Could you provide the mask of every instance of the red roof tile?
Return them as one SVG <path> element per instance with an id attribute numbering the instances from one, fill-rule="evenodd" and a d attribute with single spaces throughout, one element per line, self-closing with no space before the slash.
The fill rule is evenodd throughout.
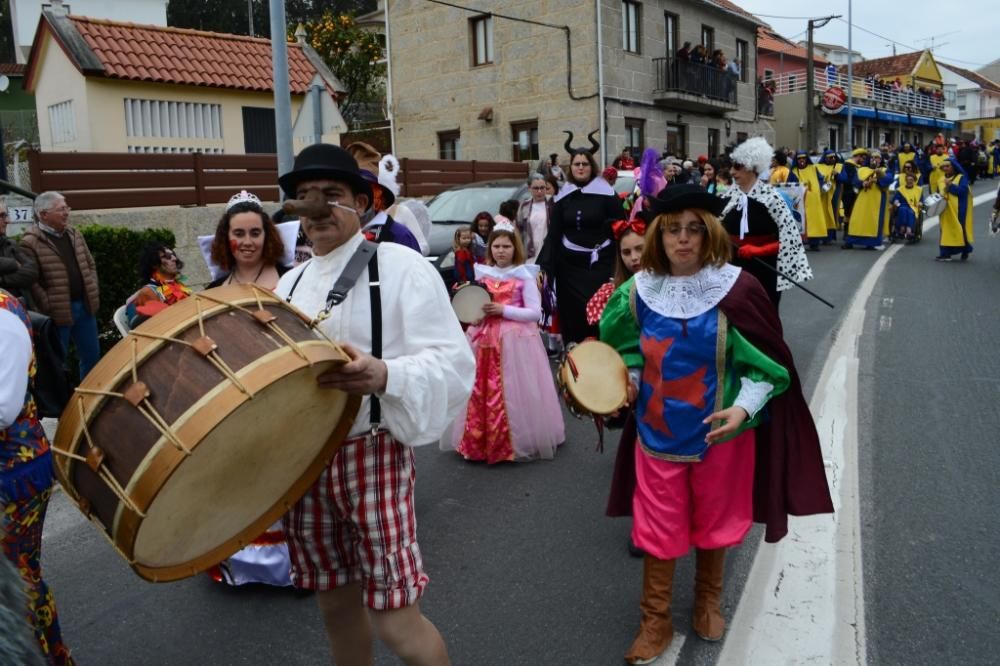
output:
<path id="1" fill-rule="evenodd" d="M 762 26 L 757 29 L 758 41 L 757 46 L 759 50 L 768 51 L 776 53 L 782 53 L 787 56 L 799 58 L 803 60 L 807 60 L 808 53 L 806 48 L 801 47 L 778 34 Z M 817 53 L 814 53 L 814 62 L 819 65 L 825 65 L 828 61 Z"/>
<path id="2" fill-rule="evenodd" d="M 916 67 L 924 51 L 918 51 L 899 55 L 862 61 L 852 63 L 853 75 L 864 77 L 870 75 L 884 78 L 911 74 Z M 846 65 L 840 67 L 841 71 L 846 71 Z"/>
<path id="3" fill-rule="evenodd" d="M 763 23 L 763 21 L 734 3 L 727 0 L 708 0 L 712 3 L 726 10 L 740 15 L 757 23 Z"/>
<path id="4" fill-rule="evenodd" d="M 939 62 L 939 65 L 974 82 L 984 89 L 994 92 L 1000 92 L 1000 85 L 988 78 L 976 72 L 959 67 Z"/>
<path id="5" fill-rule="evenodd" d="M 272 77 L 270 40 L 184 29 L 116 22 L 70 15 L 70 20 L 104 67 L 106 77 L 162 83 L 196 85 L 257 91 L 272 91 Z M 290 86 L 293 93 L 304 94 L 316 72 L 298 44 L 288 43 L 288 53 Z"/>

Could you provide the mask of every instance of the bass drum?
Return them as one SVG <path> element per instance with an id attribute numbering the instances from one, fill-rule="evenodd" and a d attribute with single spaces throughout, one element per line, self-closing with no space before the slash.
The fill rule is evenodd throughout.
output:
<path id="1" fill-rule="evenodd" d="M 61 417 L 53 448 L 56 473 L 72 502 L 104 532 L 118 552 L 143 579 L 169 581 L 196 575 L 233 554 L 276 521 L 306 492 L 343 443 L 356 414 L 361 398 L 317 387 L 317 376 L 350 360 L 344 350 L 314 329 L 306 316 L 268 291 L 249 285 L 231 285 L 198 293 L 169 307 L 135 329 L 100 361 L 74 393 Z"/>

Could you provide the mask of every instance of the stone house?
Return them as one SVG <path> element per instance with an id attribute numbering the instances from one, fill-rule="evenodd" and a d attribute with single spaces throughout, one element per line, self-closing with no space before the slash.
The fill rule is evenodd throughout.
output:
<path id="1" fill-rule="evenodd" d="M 762 22 L 727 0 L 600 0 L 578 3 L 518 0 L 467 0 L 461 8 L 417 0 L 385 0 L 380 6 L 387 13 L 390 111 L 396 153 L 408 157 L 533 162 L 554 152 L 564 157 L 565 129 L 574 133 L 573 145 L 587 145 L 586 134 L 598 129 L 605 165 L 626 147 L 638 154 L 645 145 L 687 155 L 716 154 L 747 136 L 761 134 L 773 140 L 773 128 L 756 114 L 756 29 Z M 685 42 L 721 49 L 729 60 L 737 59 L 743 67 L 739 77 L 717 69 L 678 62 L 675 55 Z"/>

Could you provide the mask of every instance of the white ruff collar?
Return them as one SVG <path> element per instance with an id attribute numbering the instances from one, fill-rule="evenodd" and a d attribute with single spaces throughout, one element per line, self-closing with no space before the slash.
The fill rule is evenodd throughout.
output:
<path id="1" fill-rule="evenodd" d="M 706 266 L 693 276 L 656 275 L 645 271 L 637 273 L 635 277 L 636 291 L 649 308 L 663 316 L 684 319 L 696 317 L 714 308 L 730 292 L 742 269 L 727 263 L 722 267 Z"/>
<path id="2" fill-rule="evenodd" d="M 558 201 L 575 192 L 579 191 L 584 194 L 610 195 L 613 196 L 616 194 L 612 186 L 599 175 L 582 188 L 568 182 L 562 186 L 553 201 Z"/>

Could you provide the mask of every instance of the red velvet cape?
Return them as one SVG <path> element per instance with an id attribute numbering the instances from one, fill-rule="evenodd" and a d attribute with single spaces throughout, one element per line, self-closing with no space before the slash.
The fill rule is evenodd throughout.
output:
<path id="1" fill-rule="evenodd" d="M 782 326 L 776 310 L 759 282 L 744 271 L 719 305 L 731 324 L 752 344 L 789 370 L 791 382 L 786 392 L 768 401 L 766 419 L 755 429 L 756 455 L 753 495 L 753 521 L 766 524 L 765 542 L 777 542 L 788 533 L 788 515 L 799 516 L 834 512 L 825 472 L 819 438 L 801 386 L 790 350 L 783 340 Z M 634 413 L 630 412 L 620 440 L 606 513 L 610 516 L 632 516 L 632 499 L 636 485 L 635 472 L 636 429 Z"/>

